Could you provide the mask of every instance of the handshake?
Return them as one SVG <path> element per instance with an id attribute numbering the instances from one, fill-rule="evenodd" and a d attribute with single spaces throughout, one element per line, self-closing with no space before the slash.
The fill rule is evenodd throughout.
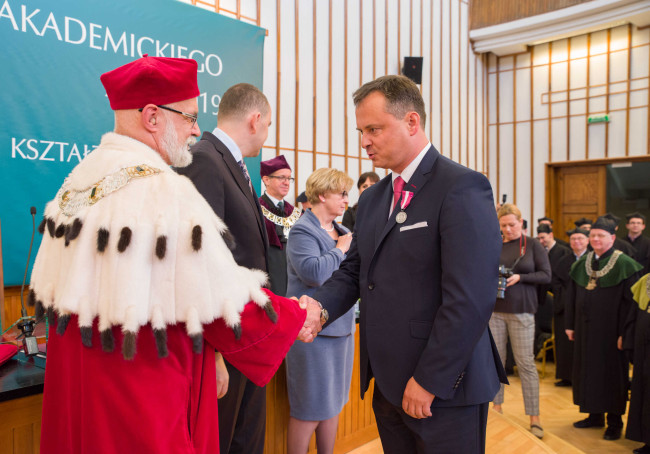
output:
<path id="1" fill-rule="evenodd" d="M 326 323 L 329 316 L 327 312 L 318 301 L 304 294 L 299 301 L 300 308 L 307 310 L 307 314 L 303 328 L 299 332 L 297 339 L 303 342 L 309 343 L 313 341 L 321 330 L 324 323 Z"/>

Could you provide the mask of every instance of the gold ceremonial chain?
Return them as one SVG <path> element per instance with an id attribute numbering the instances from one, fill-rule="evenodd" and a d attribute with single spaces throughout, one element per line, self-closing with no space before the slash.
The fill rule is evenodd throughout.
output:
<path id="1" fill-rule="evenodd" d="M 302 211 L 295 206 L 294 209 L 290 216 L 286 217 L 282 217 L 271 212 L 266 208 L 262 206 L 262 211 L 265 218 L 272 222 L 276 225 L 283 227 L 284 236 L 288 236 L 289 231 L 297 221 L 300 217 Z"/>
<path id="2" fill-rule="evenodd" d="M 586 287 L 587 290 L 592 290 L 596 288 L 596 280 L 606 275 L 612 270 L 616 263 L 622 252 L 618 250 L 615 250 L 612 255 L 606 266 L 601 270 L 597 271 L 593 271 L 591 264 L 594 254 L 593 250 L 587 254 L 585 266 L 587 275 L 590 277 L 588 285 Z"/>
<path id="3" fill-rule="evenodd" d="M 155 175 L 163 172 L 159 169 L 143 164 L 134 166 L 123 168 L 111 174 L 106 176 L 96 183 L 86 188 L 80 190 L 68 188 L 70 187 L 69 177 L 65 180 L 56 197 L 59 201 L 59 206 L 63 214 L 67 216 L 73 216 L 82 209 L 92 205 L 113 192 L 123 187 L 133 179 Z"/>

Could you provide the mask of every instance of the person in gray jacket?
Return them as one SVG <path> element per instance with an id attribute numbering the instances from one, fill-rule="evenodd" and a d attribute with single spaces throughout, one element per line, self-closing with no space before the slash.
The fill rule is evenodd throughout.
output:
<path id="1" fill-rule="evenodd" d="M 322 331 L 309 347 L 294 344 L 286 358 L 288 392 L 290 407 L 290 419 L 288 429 L 288 454 L 307 452 L 311 436 L 315 430 L 318 454 L 332 453 L 336 437 L 339 414 L 348 400 L 354 354 L 354 307 Z M 286 246 L 288 275 L 287 296 L 310 295 L 338 269 L 351 244 L 352 236 L 348 229 L 337 224 L 334 219 L 344 213 L 348 197 L 347 192 L 354 182 L 347 174 L 335 169 L 323 168 L 315 171 L 308 179 L 306 185 L 306 195 L 312 206 L 296 223 L 290 232 Z"/>

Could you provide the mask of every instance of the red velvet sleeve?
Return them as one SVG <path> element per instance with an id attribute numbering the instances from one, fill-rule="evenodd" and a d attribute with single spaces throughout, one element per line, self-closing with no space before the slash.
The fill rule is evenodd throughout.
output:
<path id="1" fill-rule="evenodd" d="M 273 323 L 268 317 L 264 310 L 252 302 L 247 304 L 241 314 L 241 339 L 236 341 L 234 333 L 223 321 L 219 319 L 204 327 L 204 340 L 222 354 L 224 358 L 258 386 L 263 386 L 267 384 L 276 372 L 305 322 L 306 311 L 300 308 L 297 301 L 275 295 L 266 289 L 262 289 L 267 293 L 278 316 L 277 323 Z"/>

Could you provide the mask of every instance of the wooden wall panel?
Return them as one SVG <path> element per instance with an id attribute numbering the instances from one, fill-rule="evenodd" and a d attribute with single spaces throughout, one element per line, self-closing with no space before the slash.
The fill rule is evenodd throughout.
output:
<path id="1" fill-rule="evenodd" d="M 525 219 L 533 220 L 546 215 L 544 164 L 589 159 L 648 156 L 648 133 L 650 90 L 650 28 L 638 29 L 628 24 L 610 29 L 534 46 L 521 55 L 488 58 L 487 74 L 490 81 L 487 88 L 488 116 L 488 132 L 497 136 L 489 140 L 488 150 L 490 155 L 497 155 L 489 161 L 488 175 L 497 194 L 512 191 L 514 201 L 519 205 Z M 588 116 L 610 113 L 609 123 L 587 123 Z M 529 163 L 530 169 L 520 165 L 520 160 Z"/>
<path id="2" fill-rule="evenodd" d="M 40 450 L 41 416 L 42 401 L 43 395 L 39 394 L 31 396 L 3 402 L 0 402 L 0 454 L 13 454 L 17 453 L 26 454 L 38 454 Z"/>
<path id="3" fill-rule="evenodd" d="M 265 46 L 264 90 L 272 105 L 274 126 L 262 151 L 262 159 L 268 159 L 279 153 L 285 155 L 290 163 L 295 163 L 296 184 L 287 198 L 290 202 L 303 190 L 306 179 L 314 169 L 325 166 L 333 166 L 345 171 L 355 180 L 363 171 L 374 170 L 382 176 L 388 173 L 382 169 L 375 169 L 360 146 L 351 94 L 362 84 L 385 74 L 396 74 L 400 72 L 404 55 L 424 56 L 422 93 L 427 110 L 427 132 L 432 142 L 442 154 L 484 173 L 489 171 L 484 95 L 485 79 L 485 60 L 473 54 L 469 40 L 469 3 L 464 0 L 335 0 L 327 1 L 269 0 L 260 7 L 259 25 L 267 29 L 267 41 Z M 350 203 L 356 203 L 358 194 L 355 186 L 350 192 Z M 225 8 L 223 2 L 218 8 L 234 9 L 232 4 Z M 242 11 L 250 9 L 241 5 Z"/>
<path id="4" fill-rule="evenodd" d="M 470 19 L 471 29 L 475 29 L 505 23 L 511 21 L 549 12 L 586 2 L 592 0 L 546 0 L 542 1 L 536 0 L 472 0 L 470 3 Z"/>

